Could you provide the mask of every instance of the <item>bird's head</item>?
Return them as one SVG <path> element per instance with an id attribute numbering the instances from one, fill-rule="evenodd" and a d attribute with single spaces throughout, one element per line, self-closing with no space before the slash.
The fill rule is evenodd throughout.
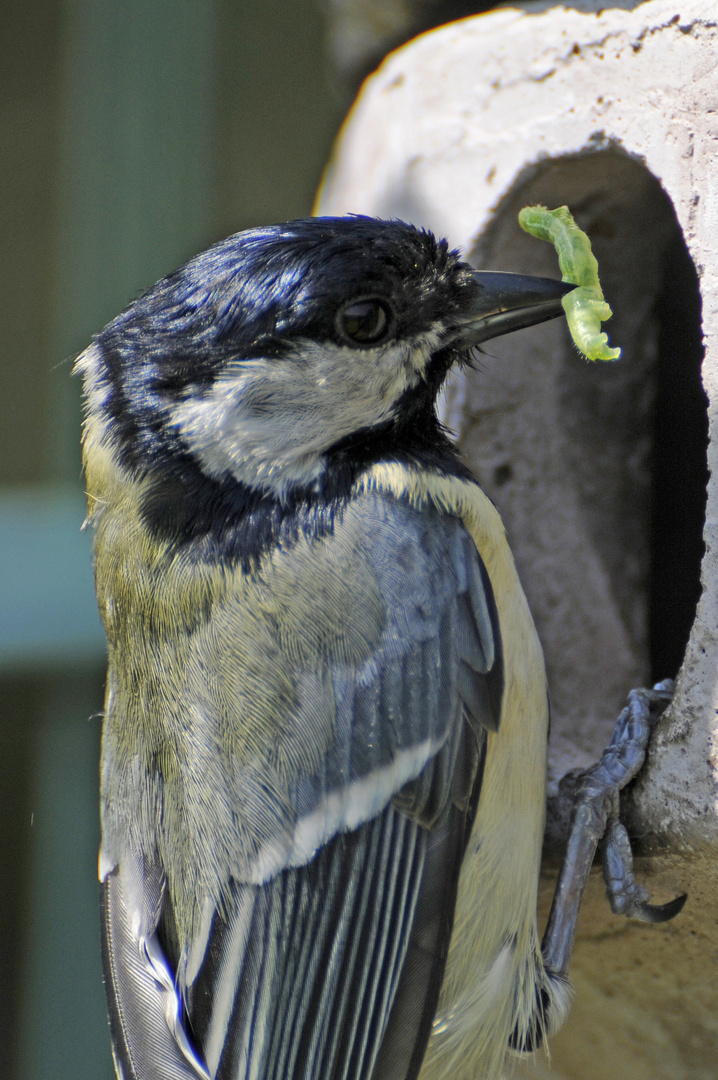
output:
<path id="1" fill-rule="evenodd" d="M 434 235 L 400 222 L 351 217 L 307 219 L 239 233 L 209 249 L 152 287 L 99 334 L 78 365 L 84 373 L 89 419 L 101 425 L 103 438 L 123 468 L 138 476 L 197 467 L 212 482 L 239 484 L 284 500 L 291 491 L 317 489 L 336 455 L 365 452 L 368 445 L 429 447 L 441 434 L 435 414 L 435 399 L 448 370 L 482 341 L 561 314 L 560 297 L 573 286 L 543 279 L 476 271 Z"/>

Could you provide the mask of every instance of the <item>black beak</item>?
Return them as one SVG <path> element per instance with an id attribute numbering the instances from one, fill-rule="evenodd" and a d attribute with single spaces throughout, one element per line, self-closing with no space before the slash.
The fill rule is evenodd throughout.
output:
<path id="1" fill-rule="evenodd" d="M 575 284 L 550 279 L 498 272 L 474 271 L 472 276 L 475 292 L 463 309 L 450 333 L 450 343 L 471 347 L 493 338 L 563 315 L 561 300 L 564 295 L 576 288 Z"/>

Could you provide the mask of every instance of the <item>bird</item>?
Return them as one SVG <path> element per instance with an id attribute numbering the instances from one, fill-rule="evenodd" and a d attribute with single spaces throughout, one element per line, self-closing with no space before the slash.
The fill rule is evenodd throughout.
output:
<path id="1" fill-rule="evenodd" d="M 243 231 L 219 242 L 149 288 L 102 330 L 76 362 L 84 387 L 83 456 L 98 603 L 107 639 L 108 665 L 101 754 L 101 896 L 103 964 L 116 1075 L 121 1080 L 454 1080 L 498 1077 L 508 1049 L 531 1051 L 560 1024 L 571 999 L 567 980 L 544 964 L 535 919 L 544 819 L 548 698 L 541 647 L 501 521 L 437 416 L 437 398 L 451 369 L 474 363 L 483 341 L 562 315 L 561 299 L 574 285 L 524 275 L 478 271 L 444 240 L 406 222 L 350 216 L 305 219 Z"/>

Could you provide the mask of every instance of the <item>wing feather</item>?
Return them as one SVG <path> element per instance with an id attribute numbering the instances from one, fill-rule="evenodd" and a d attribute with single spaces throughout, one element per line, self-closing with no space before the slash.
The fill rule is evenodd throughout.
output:
<path id="1" fill-rule="evenodd" d="M 235 909 L 226 919 L 217 917 L 203 968 L 186 994 L 188 1014 L 197 1040 L 204 1045 L 209 1071 L 219 1080 L 259 1077 L 349 1078 L 359 1080 L 370 1077 L 381 1042 L 387 1014 L 400 979 L 421 884 L 427 833 L 390 806 L 383 814 L 354 832 L 337 836 L 307 866 L 288 870 L 263 886 L 239 885 Z M 232 1007 L 227 1009 L 227 986 L 232 987 Z"/>

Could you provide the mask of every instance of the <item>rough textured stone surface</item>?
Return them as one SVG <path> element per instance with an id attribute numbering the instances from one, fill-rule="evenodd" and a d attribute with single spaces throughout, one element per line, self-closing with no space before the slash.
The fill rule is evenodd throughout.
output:
<path id="1" fill-rule="evenodd" d="M 444 413 L 480 481 L 502 511 L 547 655 L 553 710 L 551 776 L 598 757 L 628 688 L 648 680 L 652 662 L 683 648 L 690 624 L 671 626 L 670 588 L 681 567 L 657 561 L 656 521 L 669 481 L 657 463 L 662 424 L 689 381 L 691 327 L 678 321 L 700 290 L 705 357 L 702 374 L 712 424 L 718 400 L 718 172 L 718 10 L 708 3 L 658 1 L 637 6 L 505 9 L 432 32 L 392 55 L 367 83 L 343 131 L 318 202 L 318 213 L 356 212 L 412 220 L 447 236 L 481 267 L 557 275 L 552 249 L 520 233 L 515 215 L 525 203 L 568 204 L 592 241 L 615 317 L 606 329 L 625 352 L 621 364 L 587 366 L 578 358 L 558 321 L 490 343 L 476 370 L 453 380 Z M 655 1080 L 718 1077 L 718 927 L 715 904 L 718 881 L 718 567 L 716 482 L 709 485 L 704 527 L 703 590 L 682 663 L 675 702 L 658 727 L 648 765 L 625 804 L 645 859 L 640 866 L 660 902 L 685 889 L 690 894 L 685 912 L 671 925 L 647 928 L 612 917 L 598 875 L 589 886 L 572 973 L 578 997 L 566 1030 L 553 1041 L 553 1070 L 525 1073 L 588 1080 L 628 1076 Z M 697 400 L 669 454 L 679 456 L 701 418 Z M 699 444 L 690 470 L 700 479 L 706 459 Z M 716 475 L 716 444 L 709 444 L 707 461 Z M 665 371 L 679 376 L 666 391 Z"/>

